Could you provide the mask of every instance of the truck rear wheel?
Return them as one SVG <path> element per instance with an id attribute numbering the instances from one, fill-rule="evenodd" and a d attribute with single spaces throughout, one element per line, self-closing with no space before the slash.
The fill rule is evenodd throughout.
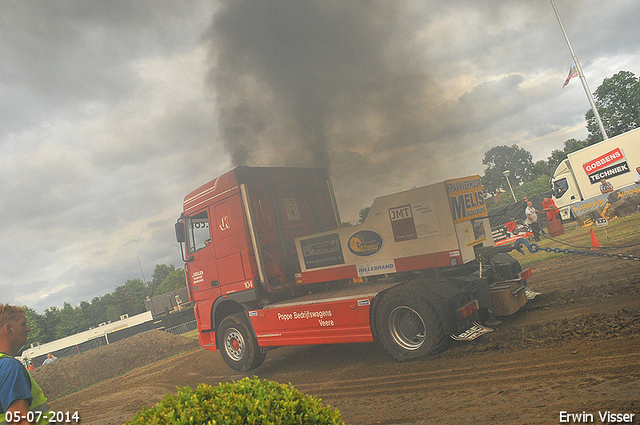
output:
<path id="1" fill-rule="evenodd" d="M 261 352 L 260 348 L 254 335 L 249 326 L 243 313 L 236 313 L 224 318 L 220 325 L 218 333 L 220 340 L 219 346 L 224 361 L 233 369 L 240 372 L 245 372 L 259 367 L 264 361 L 266 357 L 266 353 Z"/>
<path id="2" fill-rule="evenodd" d="M 405 286 L 400 286 L 384 294 L 376 311 L 375 322 L 379 340 L 392 357 L 398 361 L 410 361 L 438 351 L 445 341 L 441 323 L 432 307 L 420 295 L 419 291 Z"/>

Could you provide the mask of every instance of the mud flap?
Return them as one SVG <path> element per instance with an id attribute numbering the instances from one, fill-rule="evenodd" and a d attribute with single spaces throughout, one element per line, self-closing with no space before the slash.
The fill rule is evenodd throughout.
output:
<path id="1" fill-rule="evenodd" d="M 482 325 L 476 322 L 474 322 L 473 326 L 467 330 L 458 335 L 453 334 L 449 336 L 454 340 L 459 341 L 471 341 L 485 334 L 493 331 L 493 329 Z"/>

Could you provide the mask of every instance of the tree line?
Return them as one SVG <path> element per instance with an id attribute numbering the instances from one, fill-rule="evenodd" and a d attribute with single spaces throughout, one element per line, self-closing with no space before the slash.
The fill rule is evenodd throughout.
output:
<path id="1" fill-rule="evenodd" d="M 534 163 L 531 153 L 515 144 L 511 146 L 503 145 L 493 147 L 486 152 L 483 161 L 486 168 L 481 178 L 485 192 L 492 195 L 504 192 L 499 201 L 489 203 L 489 207 L 497 207 L 514 201 L 503 172 L 509 170 L 509 178 L 517 199 L 543 193 L 550 190 L 550 179 L 557 166 L 571 153 L 602 141 L 603 137 L 598 126 L 593 109 L 589 109 L 585 115 L 588 137 L 584 140 L 570 139 L 566 140 L 562 149 L 553 150 L 548 158 Z M 630 71 L 622 71 L 605 80 L 592 95 L 608 137 L 612 137 L 640 127 L 640 80 Z"/>
<path id="2" fill-rule="evenodd" d="M 177 269 L 172 265 L 157 264 L 155 268 L 150 282 L 145 282 L 140 279 L 129 279 L 123 285 L 116 287 L 114 291 L 101 296 L 95 297 L 89 302 L 83 300 L 77 307 L 65 302 L 62 308 L 56 307 L 45 308 L 43 315 L 26 306 L 23 306 L 31 330 L 29 334 L 28 343 L 38 342 L 42 344 L 87 330 L 102 323 L 119 320 L 121 315 L 128 314 L 132 316 L 146 311 L 144 300 L 186 286 L 186 281 L 183 269 Z"/>
<path id="3" fill-rule="evenodd" d="M 482 162 L 486 167 L 481 179 L 486 194 L 493 195 L 503 192 L 502 196 L 489 199 L 487 203 L 490 209 L 514 202 L 513 197 L 503 173 L 509 169 L 509 178 L 517 199 L 521 200 L 525 196 L 531 196 L 549 191 L 551 178 L 558 165 L 567 158 L 568 154 L 603 141 L 593 110 L 589 109 L 585 115 L 588 136 L 585 140 L 569 139 L 565 141 L 563 149 L 555 149 L 547 159 L 534 162 L 531 152 L 516 145 L 501 145 L 493 147 L 486 152 Z M 640 127 L 640 80 L 630 71 L 621 71 L 611 77 L 605 79 L 593 94 L 595 103 L 609 138 Z M 358 224 L 363 223 L 369 213 L 370 207 L 360 209 Z M 341 227 L 353 225 L 348 222 L 342 222 Z"/>

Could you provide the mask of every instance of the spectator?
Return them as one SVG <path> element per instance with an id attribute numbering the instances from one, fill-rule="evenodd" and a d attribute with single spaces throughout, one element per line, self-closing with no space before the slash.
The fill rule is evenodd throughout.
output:
<path id="1" fill-rule="evenodd" d="M 559 210 L 556 205 L 553 199 L 548 197 L 545 197 L 542 203 L 543 210 L 546 212 L 546 219 L 549 223 L 549 221 L 553 221 L 557 219 L 559 212 Z"/>
<path id="2" fill-rule="evenodd" d="M 54 356 L 50 353 L 47 354 L 47 359 L 44 360 L 43 365 L 45 365 L 51 363 L 56 360 L 57 360 L 57 357 Z"/>
<path id="3" fill-rule="evenodd" d="M 35 423 L 27 420 L 29 411 L 39 412 L 43 413 L 37 422 L 38 425 L 48 424 L 49 410 L 46 397 L 43 392 L 22 363 L 14 358 L 27 342 L 27 337 L 30 330 L 23 309 L 18 307 L 0 303 L 0 424 L 5 423 L 27 425 Z"/>
<path id="4" fill-rule="evenodd" d="M 607 193 L 613 191 L 613 187 L 611 183 L 609 183 L 603 178 L 602 180 L 601 178 L 600 190 L 602 194 Z"/>
<path id="5" fill-rule="evenodd" d="M 525 214 L 527 218 L 525 221 L 526 224 L 530 226 L 534 234 L 534 240 L 539 242 L 540 238 L 539 236 L 540 234 L 540 229 L 538 221 L 538 217 L 535 209 L 533 206 L 531 201 L 528 201 L 525 210 Z"/>

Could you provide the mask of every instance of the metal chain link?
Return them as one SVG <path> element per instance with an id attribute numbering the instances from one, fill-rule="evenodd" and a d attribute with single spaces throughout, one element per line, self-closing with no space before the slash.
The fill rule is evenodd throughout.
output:
<path id="1" fill-rule="evenodd" d="M 589 256 L 611 258 L 629 260 L 640 261 L 640 257 L 631 255 L 619 254 L 614 254 L 598 251 L 567 249 L 544 247 L 540 247 L 538 244 L 529 242 L 523 238 L 515 240 L 514 247 L 522 253 L 521 245 L 525 245 L 529 251 L 529 252 L 534 253 L 541 251 L 552 253 L 556 253 L 580 255 Z"/>

